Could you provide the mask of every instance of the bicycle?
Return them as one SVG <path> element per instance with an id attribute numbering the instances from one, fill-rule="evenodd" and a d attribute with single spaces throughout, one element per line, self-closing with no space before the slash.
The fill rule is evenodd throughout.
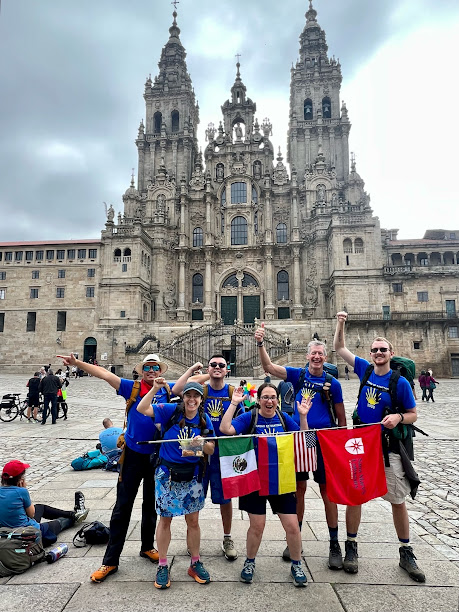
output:
<path id="1" fill-rule="evenodd" d="M 19 400 L 21 393 L 5 394 L 0 403 L 0 420 L 6 422 L 10 422 L 20 416 L 21 421 L 23 416 L 30 421 L 34 421 L 34 417 L 27 417 L 26 412 L 28 408 L 28 403 L 27 399 L 23 401 Z"/>

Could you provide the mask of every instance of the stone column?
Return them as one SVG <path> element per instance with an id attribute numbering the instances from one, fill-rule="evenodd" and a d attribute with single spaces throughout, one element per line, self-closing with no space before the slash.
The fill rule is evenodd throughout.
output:
<path id="1" fill-rule="evenodd" d="M 300 263 L 300 246 L 293 246 L 293 292 L 294 296 L 293 313 L 293 318 L 297 320 L 302 319 L 303 310 L 303 306 L 301 303 L 301 286 Z"/>
<path id="2" fill-rule="evenodd" d="M 215 312 L 212 301 L 212 295 L 213 277 L 212 262 L 212 249 L 206 249 L 205 256 L 205 265 L 204 288 L 204 305 L 203 309 L 204 321 L 208 323 L 212 322 L 213 316 Z"/>
<path id="3" fill-rule="evenodd" d="M 265 304 L 264 313 L 265 319 L 270 320 L 275 319 L 275 307 L 273 299 L 273 263 L 272 246 L 268 246 L 265 250 Z"/>
<path id="4" fill-rule="evenodd" d="M 186 257 L 185 252 L 179 252 L 179 269 L 178 292 L 178 300 L 177 317 L 180 322 L 186 320 L 187 309 L 185 307 L 185 293 L 186 287 L 185 283 L 186 271 Z"/>

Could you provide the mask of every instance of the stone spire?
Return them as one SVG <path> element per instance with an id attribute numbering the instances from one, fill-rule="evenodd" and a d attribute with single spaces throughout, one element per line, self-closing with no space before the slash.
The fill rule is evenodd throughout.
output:
<path id="1" fill-rule="evenodd" d="M 317 11 L 313 8 L 312 1 L 310 0 L 309 4 L 309 8 L 305 15 L 306 19 L 306 23 L 302 33 L 300 36 L 300 59 L 304 61 L 307 58 L 313 57 L 315 61 L 315 65 L 320 69 L 322 62 L 328 63 L 328 58 L 327 54 L 328 48 L 325 33 L 317 22 Z"/>
<path id="2" fill-rule="evenodd" d="M 231 134 L 235 125 L 240 122 L 245 125 L 246 132 L 246 136 L 252 133 L 254 117 L 256 110 L 256 105 L 251 99 L 246 96 L 247 89 L 241 78 L 240 69 L 240 54 L 237 54 L 236 73 L 235 81 L 231 89 L 231 100 L 227 100 L 222 106 L 222 110 L 224 117 L 224 129 L 227 134 Z"/>

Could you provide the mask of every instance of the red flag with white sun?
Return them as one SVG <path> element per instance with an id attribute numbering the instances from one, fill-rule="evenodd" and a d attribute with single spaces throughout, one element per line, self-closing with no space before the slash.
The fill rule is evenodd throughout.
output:
<path id="1" fill-rule="evenodd" d="M 318 431 L 318 439 L 324 460 L 326 476 L 326 490 L 330 501 L 340 504 L 349 505 L 359 505 L 387 493 L 387 489 L 381 441 L 381 428 L 379 424 L 351 429 Z"/>

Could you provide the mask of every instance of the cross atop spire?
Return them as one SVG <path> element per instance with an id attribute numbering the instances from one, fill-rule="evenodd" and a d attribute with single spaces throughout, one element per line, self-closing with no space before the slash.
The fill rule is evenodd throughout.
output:
<path id="1" fill-rule="evenodd" d="M 237 73 L 236 77 L 239 78 L 240 78 L 240 59 L 241 55 L 242 54 L 238 53 L 234 56 L 237 58 L 237 63 L 236 65 L 237 69 Z"/>
<path id="2" fill-rule="evenodd" d="M 181 3 L 178 1 L 180 0 L 174 0 L 170 3 L 173 5 L 174 5 L 174 10 L 176 13 L 177 9 L 177 4 Z"/>

